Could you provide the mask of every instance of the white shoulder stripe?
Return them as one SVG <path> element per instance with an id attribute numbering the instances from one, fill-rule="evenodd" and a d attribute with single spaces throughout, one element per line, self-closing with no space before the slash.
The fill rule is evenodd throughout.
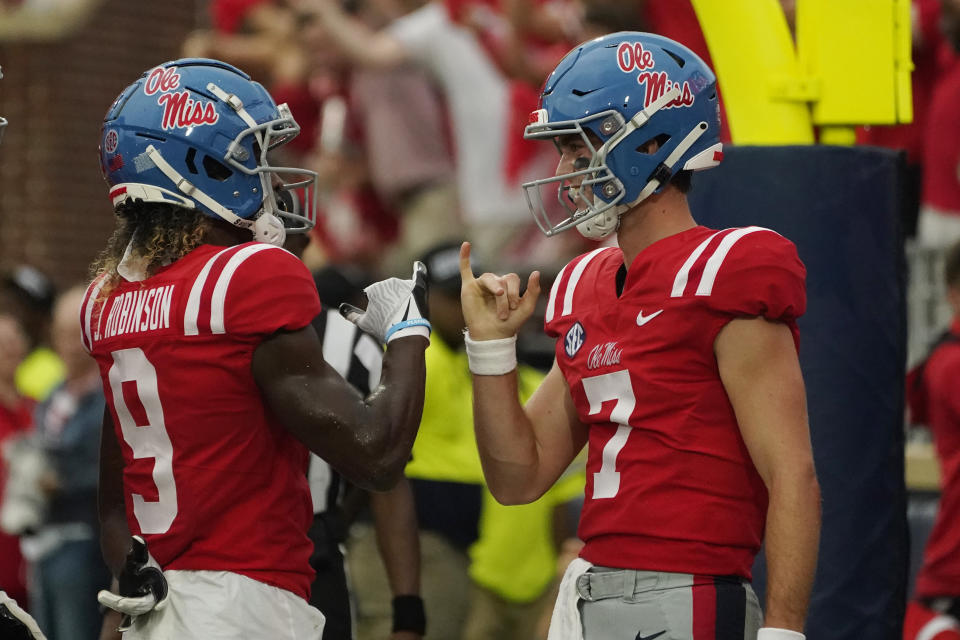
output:
<path id="1" fill-rule="evenodd" d="M 941 614 L 930 620 L 920 631 L 916 636 L 916 640 L 932 640 L 939 634 L 944 631 L 951 630 L 960 630 L 960 627 L 955 620 L 951 617 Z"/>
<path id="2" fill-rule="evenodd" d="M 209 259 L 200 272 L 195 280 L 189 296 L 186 308 L 184 322 L 184 335 L 198 335 L 198 319 L 201 295 L 208 276 L 214 262 L 224 253 L 234 247 L 228 247 L 217 253 Z"/>
<path id="3" fill-rule="evenodd" d="M 724 237 L 706 264 L 698 287 L 696 291 L 696 296 L 708 296 L 712 293 L 712 289 L 719 270 L 725 258 L 732 247 L 739 239 L 753 232 L 767 230 L 761 227 L 753 226 L 735 230 Z"/>
<path id="4" fill-rule="evenodd" d="M 93 347 L 91 321 L 92 321 L 92 312 L 97 299 L 106 279 L 105 274 L 93 281 L 87 290 L 84 302 L 85 308 L 81 307 L 81 311 L 82 315 L 81 320 L 83 345 L 88 352 L 92 351 Z"/>
<path id="5" fill-rule="evenodd" d="M 556 298 L 561 281 L 569 266 L 568 262 L 557 275 L 552 285 L 550 294 L 545 314 L 545 321 L 548 322 L 552 321 L 555 311 Z"/>
<path id="6" fill-rule="evenodd" d="M 688 282 L 689 273 L 693 265 L 701 255 L 712 240 L 721 232 L 717 231 L 705 240 L 692 252 L 676 275 L 671 294 L 671 297 L 680 297 L 682 296 Z"/>
<path id="7" fill-rule="evenodd" d="M 212 295 L 210 327 L 213 334 L 225 334 L 225 299 L 228 287 L 235 271 L 247 258 L 261 251 L 271 249 L 281 249 L 278 247 L 263 243 L 258 243 L 243 248 L 231 256 L 218 279 Z"/>
<path id="8" fill-rule="evenodd" d="M 570 314 L 572 310 L 573 297 L 580 278 L 587 266 L 599 253 L 608 249 L 610 247 L 601 247 L 586 255 L 576 266 L 572 272 L 565 291 L 563 310 L 560 316 L 565 316 Z"/>

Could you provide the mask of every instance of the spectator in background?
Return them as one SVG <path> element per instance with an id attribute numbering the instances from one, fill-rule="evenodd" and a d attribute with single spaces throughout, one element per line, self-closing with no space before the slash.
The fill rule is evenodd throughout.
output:
<path id="1" fill-rule="evenodd" d="M 480 258 L 498 256 L 520 230 L 527 227 L 522 193 L 517 188 L 518 182 L 508 180 L 504 170 L 510 119 L 509 88 L 507 80 L 486 53 L 473 32 L 453 21 L 442 1 L 414 0 L 403 4 L 405 12 L 383 28 L 376 30 L 346 13 L 337 0 L 296 0 L 296 6 L 302 11 L 315 13 L 326 28 L 331 44 L 336 46 L 355 64 L 378 69 L 393 69 L 409 62 L 425 69 L 439 88 L 449 112 L 455 158 L 454 162 L 460 209 L 470 237 L 477 241 Z"/>
<path id="2" fill-rule="evenodd" d="M 579 547 L 581 543 L 576 537 L 576 522 L 585 482 L 583 464 L 578 461 L 538 500 L 530 504 L 506 506 L 499 503 L 484 486 L 477 541 L 469 548 L 471 588 L 470 604 L 462 640 L 527 640 L 544 637 L 543 620 L 551 612 L 559 578 L 556 573 L 560 550 L 566 546 Z"/>
<path id="3" fill-rule="evenodd" d="M 925 135 L 933 94 L 940 78 L 955 56 L 944 39 L 940 22 L 940 0 L 911 0 L 911 32 L 913 71 L 911 75 L 911 85 L 913 120 L 909 123 L 890 126 L 874 125 L 857 128 L 857 144 L 883 147 L 904 151 L 906 155 L 907 180 L 905 184 L 906 189 L 901 216 L 903 232 L 906 237 L 912 238 L 916 235 L 924 181 L 925 147 Z M 936 173 L 942 169 L 932 168 Z"/>
<path id="4" fill-rule="evenodd" d="M 110 576 L 100 552 L 97 519 L 97 491 L 100 432 L 105 404 L 96 361 L 84 350 L 76 325 L 85 288 L 76 286 L 59 295 L 54 308 L 51 335 L 54 349 L 65 364 L 65 378 L 37 408 L 33 439 L 50 464 L 50 472 L 40 477 L 41 487 L 47 498 L 46 519 L 36 531 L 22 538 L 22 547 L 29 565 L 30 608 L 41 628 L 51 640 L 92 640 L 100 630 L 101 617 L 96 601 L 96 592 L 109 587 Z"/>
<path id="5" fill-rule="evenodd" d="M 199 29 L 189 34 L 182 46 L 183 56 L 189 57 L 221 59 L 244 69 L 254 77 L 265 79 L 283 80 L 290 63 L 299 57 L 298 27 L 295 14 L 286 7 L 285 3 L 272 0 L 213 0 L 208 4 L 212 29 Z M 300 118 L 300 114 L 294 113 L 295 117 Z"/>
<path id="6" fill-rule="evenodd" d="M 352 640 L 353 634 L 351 595 L 341 548 L 357 508 L 358 495 L 366 493 L 349 484 L 325 460 L 311 453 L 308 473 L 314 516 L 308 535 L 315 546 L 309 563 L 316 572 L 308 601 L 326 616 L 322 640 Z M 412 491 L 407 479 L 402 476 L 396 486 L 388 491 L 368 493 L 377 535 L 379 555 L 387 569 L 390 585 L 393 640 L 420 640 L 426 621 L 420 593 L 420 553 Z M 322 344 L 324 359 L 352 386 L 365 396 L 378 386 L 382 367 L 383 351 L 376 339 L 343 317 L 337 309 L 341 303 L 359 304 L 366 278 L 362 271 L 329 265 L 313 274 L 323 309 L 312 323 Z M 284 248 L 301 257 L 309 241 L 308 235 L 289 235 Z"/>
<path id="7" fill-rule="evenodd" d="M 0 313 L 0 453 L 11 440 L 28 432 L 32 423 L 31 416 L 34 404 L 32 400 L 21 395 L 16 386 L 15 378 L 17 369 L 28 352 L 28 338 L 18 319 L 8 313 Z M 18 537 L 5 531 L 0 531 L 0 590 L 4 591 L 22 607 L 27 607 L 25 568 Z M 7 467 L 4 456 L 0 454 L 0 502 L 3 498 L 7 474 Z"/>
<path id="8" fill-rule="evenodd" d="M 410 261 L 441 240 L 462 237 L 463 231 L 446 112 L 436 88 L 423 68 L 409 62 L 387 69 L 357 65 L 346 71 L 340 100 L 347 117 L 338 119 L 334 109 L 336 98 L 321 106 L 320 125 L 315 151 L 318 167 L 331 166 L 339 175 L 345 155 L 364 162 L 364 180 L 377 198 L 396 220 L 397 229 L 386 252 L 380 249 L 378 269 L 385 274 L 395 274 L 405 269 Z M 319 18 L 312 16 L 304 18 L 303 39 L 307 55 L 322 62 L 336 55 L 337 48 Z M 371 29 L 382 29 L 400 12 L 393 0 L 365 0 L 355 4 L 354 18 Z M 358 231 L 364 236 L 370 236 L 369 224 Z M 344 67 L 350 64 L 340 55 Z"/>
<path id="9" fill-rule="evenodd" d="M 938 340 L 925 360 L 908 377 L 908 400 L 912 422 L 927 425 L 931 430 L 941 471 L 941 492 L 937 516 L 924 551 L 924 562 L 917 577 L 914 595 L 908 606 L 904 627 L 904 640 L 960 640 L 960 498 L 960 241 L 951 247 L 946 258 L 944 278 L 947 297 L 953 312 L 950 326 Z"/>
<path id="10" fill-rule="evenodd" d="M 26 337 L 23 329 L 10 314 L 0 313 L 0 508 L 2 508 L 6 470 L 3 458 L 4 441 L 12 434 L 22 431 L 22 426 L 29 411 L 19 406 L 23 404 L 15 387 L 15 370 L 26 354 Z M 26 602 L 23 572 L 23 563 L 16 538 L 0 530 L 0 636 L 8 640 L 46 640 L 36 622 L 5 589 L 13 589 L 22 604 Z M 0 141 L 7 124 L 6 118 L 0 117 Z M 0 80 L 4 76 L 0 68 Z"/>
<path id="11" fill-rule="evenodd" d="M 463 347 L 458 244 L 442 243 L 420 257 L 428 269 L 431 286 L 430 315 L 435 331 L 425 357 L 428 369 L 423 418 L 406 474 L 412 484 L 420 530 L 422 591 L 429 623 L 425 638 L 439 640 L 459 639 L 530 638 L 542 611 L 542 595 L 548 591 L 555 573 L 557 550 L 553 527 L 555 510 L 583 489 L 583 473 L 572 472 L 569 479 L 537 503 L 519 508 L 498 506 L 483 485 L 482 472 L 472 428 L 470 376 Z M 388 630 L 389 616 L 383 604 L 389 601 L 383 569 L 376 560 L 369 528 L 358 527 L 350 539 L 348 561 L 358 604 L 358 639 L 363 640 L 382 638 Z M 520 369 L 521 395 L 526 398 L 542 378 L 542 373 L 525 365 Z M 560 538 L 572 536 L 572 531 L 561 528 Z"/>
<path id="12" fill-rule="evenodd" d="M 954 61 L 938 81 L 931 100 L 924 131 L 923 156 L 923 174 L 921 206 L 917 228 L 917 243 L 920 247 L 944 249 L 960 238 L 960 150 L 960 121 L 955 117 L 960 105 L 960 58 L 954 57 Z M 960 0 L 941 0 L 941 25 L 945 39 L 955 52 L 960 51 Z"/>
<path id="13" fill-rule="evenodd" d="M 54 285 L 42 271 L 27 265 L 19 265 L 5 274 L 0 285 L 0 309 L 17 317 L 29 337 L 28 354 L 16 372 L 16 382 L 21 393 L 38 401 L 43 400 L 56 384 L 63 380 L 63 363 L 50 347 L 49 331 L 51 310 L 56 293 Z"/>

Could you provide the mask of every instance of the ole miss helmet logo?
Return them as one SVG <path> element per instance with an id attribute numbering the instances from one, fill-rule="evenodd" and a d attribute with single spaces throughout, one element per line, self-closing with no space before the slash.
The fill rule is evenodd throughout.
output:
<path id="1" fill-rule="evenodd" d="M 177 91 L 180 87 L 180 75 L 175 67 L 164 68 L 158 67 L 150 73 L 144 86 L 144 93 L 149 96 L 158 94 L 157 103 L 163 108 L 161 129 L 167 130 L 177 128 L 214 124 L 218 121 L 219 117 L 212 101 L 190 99 L 188 90 Z"/>
<path id="2" fill-rule="evenodd" d="M 691 87 L 689 82 L 677 83 L 672 82 L 665 71 L 655 71 L 656 63 L 653 53 L 645 49 L 642 43 L 636 42 L 622 42 L 617 49 L 617 63 L 621 71 L 628 73 L 638 71 L 637 83 L 645 86 L 644 108 L 648 106 L 663 95 L 666 91 L 676 86 L 680 91 L 680 95 L 662 107 L 666 109 L 693 105 L 697 88 Z"/>

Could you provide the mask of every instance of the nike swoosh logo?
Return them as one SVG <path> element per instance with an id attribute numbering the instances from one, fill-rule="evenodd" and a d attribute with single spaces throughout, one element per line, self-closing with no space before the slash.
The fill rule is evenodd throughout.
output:
<path id="1" fill-rule="evenodd" d="M 642 326 L 663 312 L 663 308 L 651 314 L 644 316 L 642 311 L 639 312 L 637 318 L 637 325 Z M 649 640 L 647 639 L 637 639 L 640 640 Z"/>
<path id="2" fill-rule="evenodd" d="M 648 636 L 641 636 L 642 632 L 638 632 L 637 636 L 636 636 L 635 640 L 652 640 L 662 635 L 667 632 L 665 630 Z"/>

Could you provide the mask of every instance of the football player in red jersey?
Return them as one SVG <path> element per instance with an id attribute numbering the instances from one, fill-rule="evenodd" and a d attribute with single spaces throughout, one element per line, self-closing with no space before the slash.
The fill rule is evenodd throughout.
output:
<path id="1" fill-rule="evenodd" d="M 117 214 L 117 228 L 97 264 L 81 310 L 82 342 L 99 363 L 107 402 L 101 446 L 100 509 L 103 553 L 116 579 L 113 590 L 100 592 L 99 602 L 122 615 L 126 638 L 321 638 L 324 619 L 306 600 L 313 574 L 309 564 L 312 509 L 306 473 L 309 448 L 365 489 L 385 490 L 397 482 L 408 459 L 420 417 L 430 325 L 423 313 L 426 284 L 422 265 L 416 264 L 411 280 L 389 279 L 367 287 L 368 309 L 344 308 L 344 315 L 386 345 L 380 386 L 364 399 L 327 364 L 311 322 L 321 309 L 309 270 L 295 256 L 281 248 L 287 230 L 306 232 L 314 222 L 315 174 L 303 169 L 271 166 L 267 157 L 300 131 L 286 105 L 276 105 L 264 88 L 238 69 L 216 60 L 185 59 L 160 64 L 123 91 L 105 116 L 100 152 L 103 169 Z"/>
<path id="2" fill-rule="evenodd" d="M 532 114 L 525 136 L 552 139 L 561 153 L 556 176 L 524 185 L 532 213 L 548 236 L 573 227 L 594 240 L 617 232 L 618 247 L 602 247 L 572 260 L 557 276 L 546 309 L 546 332 L 557 339 L 554 367 L 525 407 L 517 402 L 515 333 L 532 312 L 540 292 L 539 273 L 532 273 L 522 294 L 518 275 L 471 274 L 468 242 L 461 247 L 462 295 L 473 381 L 476 433 L 488 487 L 502 503 L 527 503 L 542 495 L 587 443 L 587 481 L 579 531 L 585 547 L 564 575 L 548 637 L 710 640 L 801 640 L 819 548 L 820 498 L 811 450 L 804 387 L 797 355 L 797 318 L 805 309 L 805 270 L 791 241 L 761 227 L 715 230 L 696 225 L 686 198 L 692 171 L 714 167 L 721 159 L 715 75 L 686 47 L 655 34 L 620 32 L 588 41 L 567 55 L 544 84 L 540 109 Z M 752 562 L 763 540 L 769 573 L 764 614 L 750 585 Z"/>

